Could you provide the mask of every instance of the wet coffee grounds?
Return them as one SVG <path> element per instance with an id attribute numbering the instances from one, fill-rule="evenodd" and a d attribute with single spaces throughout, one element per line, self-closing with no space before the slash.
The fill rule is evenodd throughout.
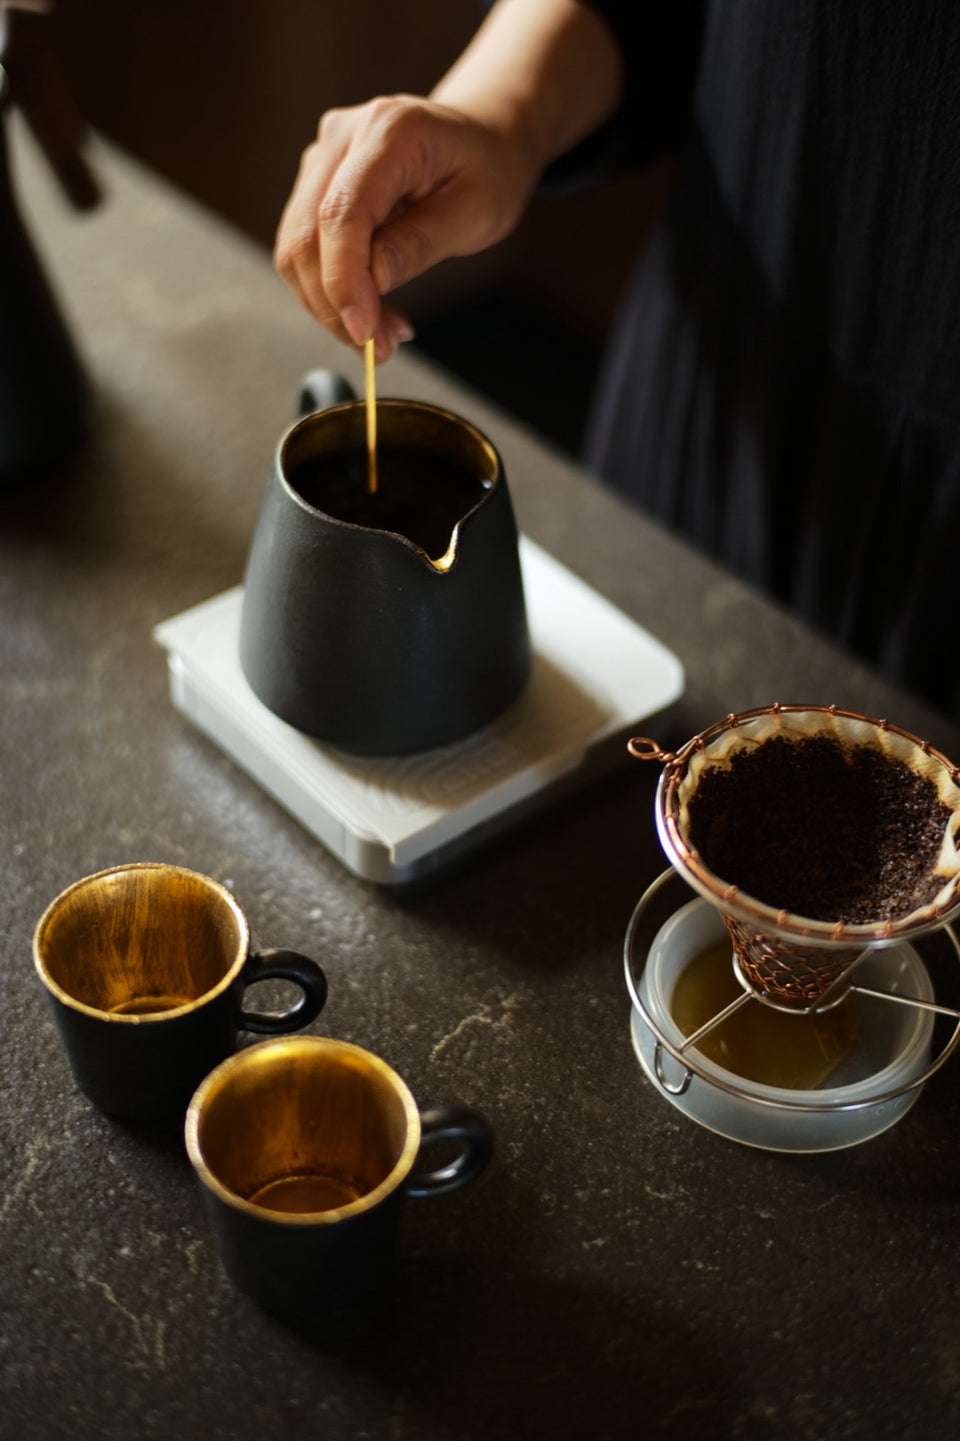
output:
<path id="1" fill-rule="evenodd" d="M 871 745 L 846 746 L 826 735 L 791 740 L 776 736 L 753 749 L 735 752 L 728 769 L 712 768 L 704 772 L 689 805 L 689 841 L 715 875 L 764 903 L 811 919 L 863 924 L 896 919 L 933 900 L 945 881 L 933 872 L 951 810 L 939 798 L 935 784 Z"/>

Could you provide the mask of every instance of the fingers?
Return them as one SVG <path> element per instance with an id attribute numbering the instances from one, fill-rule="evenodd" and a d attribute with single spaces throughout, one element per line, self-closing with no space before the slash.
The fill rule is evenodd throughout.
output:
<path id="1" fill-rule="evenodd" d="M 452 109 L 418 97 L 394 96 L 327 113 L 321 121 L 317 141 L 305 151 L 297 178 L 278 229 L 275 264 L 303 304 L 334 336 L 359 348 L 372 335 L 378 360 L 386 359 L 413 332 L 401 313 L 381 303 L 381 296 L 417 276 L 444 257 L 470 254 L 503 237 L 516 221 L 532 185 L 496 131 Z"/>
<path id="2" fill-rule="evenodd" d="M 274 254 L 276 267 L 304 306 L 338 339 L 360 347 L 371 334 L 377 341 L 378 354 L 388 355 L 410 331 L 409 323 L 396 313 L 382 311 L 379 289 L 372 270 L 372 236 L 378 224 L 403 206 L 408 162 L 395 160 L 398 144 L 385 145 L 380 134 L 383 108 L 397 108 L 398 102 L 372 102 L 368 105 L 328 112 L 321 121 L 317 140 L 305 150 L 294 186 L 279 223 Z"/>
<path id="3" fill-rule="evenodd" d="M 340 143 L 321 145 L 318 139 L 304 151 L 294 185 L 280 219 L 274 247 L 274 262 L 278 271 L 307 310 L 341 341 L 350 341 L 336 310 L 329 302 L 323 287 L 318 214 L 321 200 L 340 161 L 344 145 Z"/>
<path id="4" fill-rule="evenodd" d="M 396 217 L 405 213 L 446 182 L 448 162 L 440 142 L 448 119 L 416 97 L 397 96 L 369 102 L 354 118 L 349 141 L 330 177 L 318 211 L 319 250 L 324 294 L 355 344 L 376 331 L 380 321 L 380 296 L 421 272 L 443 255 L 442 237 L 423 232 L 414 264 L 406 256 L 398 267 L 377 243 L 379 232 Z M 331 138 L 338 132 L 342 118 L 335 116 L 329 127 Z"/>
<path id="5" fill-rule="evenodd" d="M 391 205 L 380 198 L 379 176 L 366 174 L 353 159 L 344 162 L 335 174 L 319 205 L 317 220 L 317 246 L 320 263 L 320 281 L 325 299 L 353 344 L 362 345 L 366 338 L 375 334 L 380 323 L 380 294 L 372 273 L 372 237 L 382 213 L 388 215 Z"/>
<path id="6" fill-rule="evenodd" d="M 329 111 L 322 119 L 316 141 L 306 151 L 278 230 L 274 262 L 304 306 L 337 338 L 359 346 L 373 334 L 378 355 L 389 355 L 411 330 L 399 313 L 382 306 L 380 297 L 447 256 L 480 248 L 488 228 L 482 178 L 485 165 L 475 129 L 454 112 L 417 97 L 393 96 L 352 108 Z M 466 174 L 474 177 L 472 195 L 457 178 Z"/>

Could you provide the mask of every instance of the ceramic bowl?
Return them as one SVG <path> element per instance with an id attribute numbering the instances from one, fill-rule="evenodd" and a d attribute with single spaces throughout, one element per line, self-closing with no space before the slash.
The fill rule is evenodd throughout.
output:
<path id="1" fill-rule="evenodd" d="M 631 987 L 634 1000 L 631 1029 L 634 1048 L 647 1077 L 676 1109 L 714 1132 L 752 1147 L 791 1152 L 828 1151 L 858 1144 L 888 1129 L 914 1105 L 929 1067 L 934 1020 L 932 1011 L 861 995 L 854 997 L 859 1011 L 856 1039 L 821 1089 L 791 1090 L 742 1078 L 690 1047 L 682 1061 L 668 1049 L 681 1046 L 684 1037 L 670 1010 L 678 975 L 696 954 L 728 936 L 719 910 L 702 898 L 687 899 L 652 931 L 646 897 L 634 913 L 626 938 L 625 957 L 629 975 L 640 980 Z M 870 954 L 857 968 L 856 983 L 881 991 L 932 1002 L 934 994 L 930 976 L 915 948 L 903 943 Z M 785 1018 L 803 1024 L 807 1017 Z M 753 997 L 745 1004 L 763 1006 Z M 684 896 L 691 890 L 679 881 Z M 657 897 L 662 913 L 665 896 Z"/>

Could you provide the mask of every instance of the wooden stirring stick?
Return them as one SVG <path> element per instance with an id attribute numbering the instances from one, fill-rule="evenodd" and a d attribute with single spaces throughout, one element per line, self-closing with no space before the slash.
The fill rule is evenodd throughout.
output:
<path id="1" fill-rule="evenodd" d="M 372 337 L 365 342 L 365 381 L 366 427 L 368 462 L 368 492 L 372 494 L 377 491 L 376 422 L 375 368 L 374 341 Z"/>

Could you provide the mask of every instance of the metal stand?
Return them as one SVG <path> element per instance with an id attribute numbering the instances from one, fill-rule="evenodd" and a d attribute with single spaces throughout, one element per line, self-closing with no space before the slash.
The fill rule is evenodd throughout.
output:
<path id="1" fill-rule="evenodd" d="M 880 947 L 868 947 L 815 1002 L 805 1007 L 782 1006 L 747 981 L 731 948 L 731 962 L 743 993 L 678 1044 L 669 1038 L 641 998 L 636 962 L 641 954 L 645 966 L 652 936 L 682 901 L 697 895 L 674 870 L 668 869 L 648 888 L 632 915 L 624 943 L 624 965 L 627 986 L 634 1008 L 655 1037 L 654 1068 L 658 1082 L 669 1096 L 682 1096 L 696 1074 L 710 1085 L 756 1104 L 802 1112 L 852 1111 L 881 1104 L 920 1087 L 946 1062 L 960 1044 L 960 1009 L 922 998 L 892 993 L 857 984 L 851 977 L 867 956 Z M 853 1101 L 838 1099 L 802 1101 L 784 1095 L 783 1099 L 756 1093 L 732 1077 L 729 1082 L 716 1073 L 717 1067 L 706 1068 L 696 1050 L 697 1042 L 741 1007 L 751 1002 L 799 1016 L 831 1008 L 851 992 L 900 1006 L 906 1006 L 951 1019 L 956 1023 L 939 1051 L 921 1073 L 902 1085 Z M 910 942 L 920 955 L 921 943 L 926 953 L 923 957 L 956 967 L 955 978 L 960 981 L 960 943 L 950 922 Z M 679 1082 L 670 1082 L 663 1069 L 664 1050 L 684 1068 Z"/>

